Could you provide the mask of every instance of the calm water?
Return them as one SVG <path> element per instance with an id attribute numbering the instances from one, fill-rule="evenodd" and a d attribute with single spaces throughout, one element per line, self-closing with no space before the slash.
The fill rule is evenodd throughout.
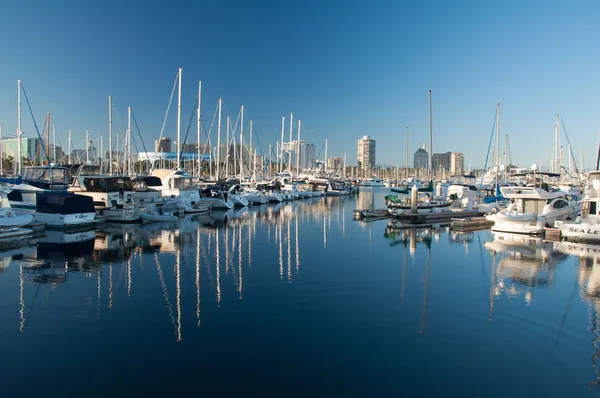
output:
<path id="1" fill-rule="evenodd" d="M 387 220 L 368 223 L 353 221 L 354 207 L 382 206 L 385 190 L 362 192 L 359 197 L 317 199 L 185 219 L 173 225 L 117 226 L 66 236 L 55 232 L 36 245 L 0 254 L 0 370 L 3 396 L 29 395 L 112 396 L 133 394 L 215 396 L 238 392 L 253 396 L 499 396 L 596 396 L 600 392 L 596 357 L 600 352 L 600 265 L 591 249 L 585 258 L 567 254 L 589 248 L 504 235 L 495 237 L 490 231 L 456 234 L 443 227 L 400 230 Z"/>

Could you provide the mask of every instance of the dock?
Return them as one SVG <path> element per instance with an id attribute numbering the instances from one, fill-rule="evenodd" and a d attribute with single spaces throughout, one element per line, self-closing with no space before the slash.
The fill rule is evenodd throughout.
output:
<path id="1" fill-rule="evenodd" d="M 394 216 L 394 218 L 401 221 L 406 224 L 420 225 L 423 224 L 436 224 L 445 223 L 450 224 L 453 220 L 478 217 L 482 217 L 484 213 L 477 211 L 462 211 L 458 212 L 448 211 L 446 212 L 417 214 L 403 214 Z"/>
<path id="2" fill-rule="evenodd" d="M 470 231 L 490 228 L 493 224 L 493 222 L 488 220 L 485 217 L 482 216 L 478 217 L 451 218 L 451 229 L 458 231 Z"/>

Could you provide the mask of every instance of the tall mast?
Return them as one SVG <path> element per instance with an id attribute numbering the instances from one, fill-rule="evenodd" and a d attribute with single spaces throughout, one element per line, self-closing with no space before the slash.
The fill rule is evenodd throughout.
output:
<path id="1" fill-rule="evenodd" d="M 22 172 L 23 162 L 22 164 L 21 143 L 21 80 L 18 80 L 18 98 L 17 119 L 18 117 L 17 124 L 17 158 L 18 156 L 17 165 L 17 175 L 20 175 Z"/>
<path id="2" fill-rule="evenodd" d="M 87 129 L 86 130 L 86 165 L 89 161 L 89 133 Z"/>
<path id="3" fill-rule="evenodd" d="M 297 123 L 298 125 L 298 137 L 296 159 L 296 170 L 297 178 L 299 178 L 300 170 L 300 142 L 301 126 L 301 122 L 299 119 Z"/>
<path id="4" fill-rule="evenodd" d="M 201 95 L 202 83 L 200 80 L 198 83 L 198 97 L 197 120 L 197 151 L 198 171 L 197 176 L 200 177 L 201 173 Z"/>
<path id="5" fill-rule="evenodd" d="M 241 109 L 241 118 L 240 139 L 239 160 L 240 184 L 241 183 L 243 178 L 243 152 L 242 148 L 243 146 L 243 136 L 244 116 L 244 107 L 242 104 Z"/>
<path id="6" fill-rule="evenodd" d="M 254 152 L 253 171 L 253 178 L 256 182 L 256 149 Z M 250 120 L 250 137 L 252 137 L 253 127 L 253 120 Z"/>
<path id="7" fill-rule="evenodd" d="M 406 128 L 406 167 L 408 170 L 409 166 L 409 125 L 407 125 Z"/>
<path id="8" fill-rule="evenodd" d="M 292 139 L 293 123 L 293 113 L 294 112 L 290 113 L 290 122 L 289 126 L 290 134 L 290 145 L 293 138 Z M 291 150 L 291 146 L 289 149 Z"/>
<path id="9" fill-rule="evenodd" d="M 500 146 L 499 142 L 500 142 L 500 102 L 498 102 L 497 105 L 497 138 L 496 159 L 496 195 L 498 191 L 499 177 L 500 155 L 499 150 Z"/>
<path id="10" fill-rule="evenodd" d="M 344 180 L 346 177 L 346 151 L 344 154 L 344 158 L 343 175 Z"/>
<path id="11" fill-rule="evenodd" d="M 104 155 L 103 152 L 103 138 L 104 137 L 100 136 L 99 148 L 100 148 L 99 153 L 99 157 L 100 171 L 102 175 L 104 173 L 103 166 Z"/>
<path id="12" fill-rule="evenodd" d="M 555 128 L 555 159 L 554 172 L 556 173 L 560 173 L 560 168 L 559 147 L 559 130 L 558 126 L 559 120 L 559 116 L 557 113 L 556 117 Z"/>
<path id="13" fill-rule="evenodd" d="M 216 178 L 217 182 L 219 180 L 220 172 L 220 148 L 221 126 L 221 116 L 222 104 L 222 100 L 223 99 L 219 98 L 218 107 L 218 124 L 217 145 L 217 154 L 216 159 L 217 157 L 216 174 Z"/>
<path id="14" fill-rule="evenodd" d="M 71 165 L 71 130 L 69 130 L 68 133 L 68 164 Z"/>
<path id="15" fill-rule="evenodd" d="M 279 168 L 278 172 L 280 173 L 282 172 L 283 156 L 283 147 L 284 135 L 285 121 L 285 117 L 286 116 L 282 117 L 281 137 L 281 145 L 280 151 L 278 147 L 278 156 L 280 159 L 279 164 Z"/>
<path id="16" fill-rule="evenodd" d="M 109 119 L 108 142 L 108 148 L 109 154 L 108 158 L 109 162 L 109 175 L 112 175 L 113 168 L 112 159 L 112 96 L 108 96 L 109 107 L 108 111 L 109 113 Z M 69 134 L 69 165 L 70 163 L 70 132 Z"/>
<path id="17" fill-rule="evenodd" d="M 49 164 L 49 144 L 50 130 L 50 126 L 51 116 L 49 111 L 47 114 L 47 119 L 46 138 L 46 144 L 45 148 L 46 152 L 46 162 L 48 166 Z M 39 163 L 43 164 L 43 161 Z"/>
<path id="18" fill-rule="evenodd" d="M 428 92 L 429 112 L 429 127 L 430 143 L 429 164 L 429 169 L 431 173 L 433 173 L 433 169 L 432 158 L 433 154 L 432 133 L 432 113 L 431 94 L 431 90 L 430 88 Z"/>
<path id="19" fill-rule="evenodd" d="M 131 158 L 131 106 L 128 106 L 128 117 L 127 138 L 127 171 L 128 175 L 132 175 Z"/>
<path id="20" fill-rule="evenodd" d="M 178 68 L 178 95 L 177 118 L 177 143 L 176 147 L 177 151 L 177 170 L 180 166 L 180 154 L 181 150 L 180 149 L 181 145 L 180 138 L 180 133 L 181 111 L 181 96 L 182 74 L 182 68 Z"/>
<path id="21" fill-rule="evenodd" d="M 254 158 L 252 154 L 252 143 L 253 137 L 252 124 L 252 120 L 250 121 L 249 140 L 249 151 L 248 149 L 249 157 L 249 167 L 252 167 L 254 171 L 254 167 L 253 163 L 255 159 Z"/>
<path id="22" fill-rule="evenodd" d="M 53 162 L 56 163 L 57 163 L 56 154 L 56 137 L 55 130 L 55 126 L 53 123 L 52 127 L 53 133 Z M 1 138 L 0 136 L 0 140 L 1 142 Z"/>
<path id="23" fill-rule="evenodd" d="M 328 141 L 326 138 L 325 145 L 324 162 L 325 172 L 327 172 L 327 153 L 328 145 Z"/>
<path id="24" fill-rule="evenodd" d="M 226 123 L 226 142 L 225 169 L 225 179 L 229 178 L 229 154 L 230 144 L 229 140 L 230 126 L 230 116 L 227 116 Z"/>

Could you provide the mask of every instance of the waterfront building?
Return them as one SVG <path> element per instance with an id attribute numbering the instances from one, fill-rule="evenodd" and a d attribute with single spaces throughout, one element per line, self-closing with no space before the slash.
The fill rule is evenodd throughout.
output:
<path id="1" fill-rule="evenodd" d="M 452 154 L 451 152 L 450 163 L 450 173 L 453 175 L 459 175 L 463 174 L 465 169 L 464 166 L 464 157 L 463 153 L 461 153 L 453 152 Z"/>
<path id="2" fill-rule="evenodd" d="M 413 167 L 417 169 L 428 169 L 429 165 L 429 155 L 424 144 L 423 148 L 419 148 L 414 154 Z"/>
<path id="3" fill-rule="evenodd" d="M 30 160 L 34 163 L 39 164 L 42 160 L 45 160 L 44 150 L 42 148 L 42 142 L 39 138 L 21 137 L 21 156 L 26 159 Z M 4 157 L 10 156 L 17 160 L 18 156 L 18 138 L 11 138 L 9 139 L 3 139 L 2 144 L 2 153 Z"/>
<path id="4" fill-rule="evenodd" d="M 155 140 L 155 152 L 171 152 L 172 142 L 171 138 L 165 137 L 164 137 L 159 140 Z"/>
<path id="5" fill-rule="evenodd" d="M 340 171 L 343 169 L 344 165 L 343 158 L 339 157 L 329 157 L 327 160 L 327 169 L 331 171 L 335 171 L 339 170 Z"/>
<path id="6" fill-rule="evenodd" d="M 364 171 L 367 170 L 371 170 L 375 167 L 376 159 L 376 140 L 368 136 L 362 136 L 364 137 L 358 140 L 358 149 L 357 164 L 358 168 Z"/>
<path id="7" fill-rule="evenodd" d="M 451 156 L 451 152 L 444 153 L 437 153 L 432 155 L 432 168 L 434 172 L 441 171 L 441 170 L 450 171 Z"/>
<path id="8" fill-rule="evenodd" d="M 299 145 L 299 165 L 300 169 L 304 169 L 311 168 L 315 159 L 315 147 L 314 143 L 310 143 L 300 140 Z M 298 151 L 298 141 L 296 140 L 289 142 L 283 144 L 283 151 L 288 154 L 287 160 L 288 159 L 292 168 L 296 168 L 296 154 Z"/>

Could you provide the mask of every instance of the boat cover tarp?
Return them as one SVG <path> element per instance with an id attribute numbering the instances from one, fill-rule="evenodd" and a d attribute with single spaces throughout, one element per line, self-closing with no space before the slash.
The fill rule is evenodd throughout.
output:
<path id="1" fill-rule="evenodd" d="M 65 191 L 55 191 L 43 192 L 36 192 L 36 212 L 55 214 L 67 214 L 90 213 L 95 212 L 93 200 L 91 197 L 87 196 L 73 194 Z M 7 197 L 10 201 L 23 202 L 21 191 L 15 190 L 8 193 Z"/>

